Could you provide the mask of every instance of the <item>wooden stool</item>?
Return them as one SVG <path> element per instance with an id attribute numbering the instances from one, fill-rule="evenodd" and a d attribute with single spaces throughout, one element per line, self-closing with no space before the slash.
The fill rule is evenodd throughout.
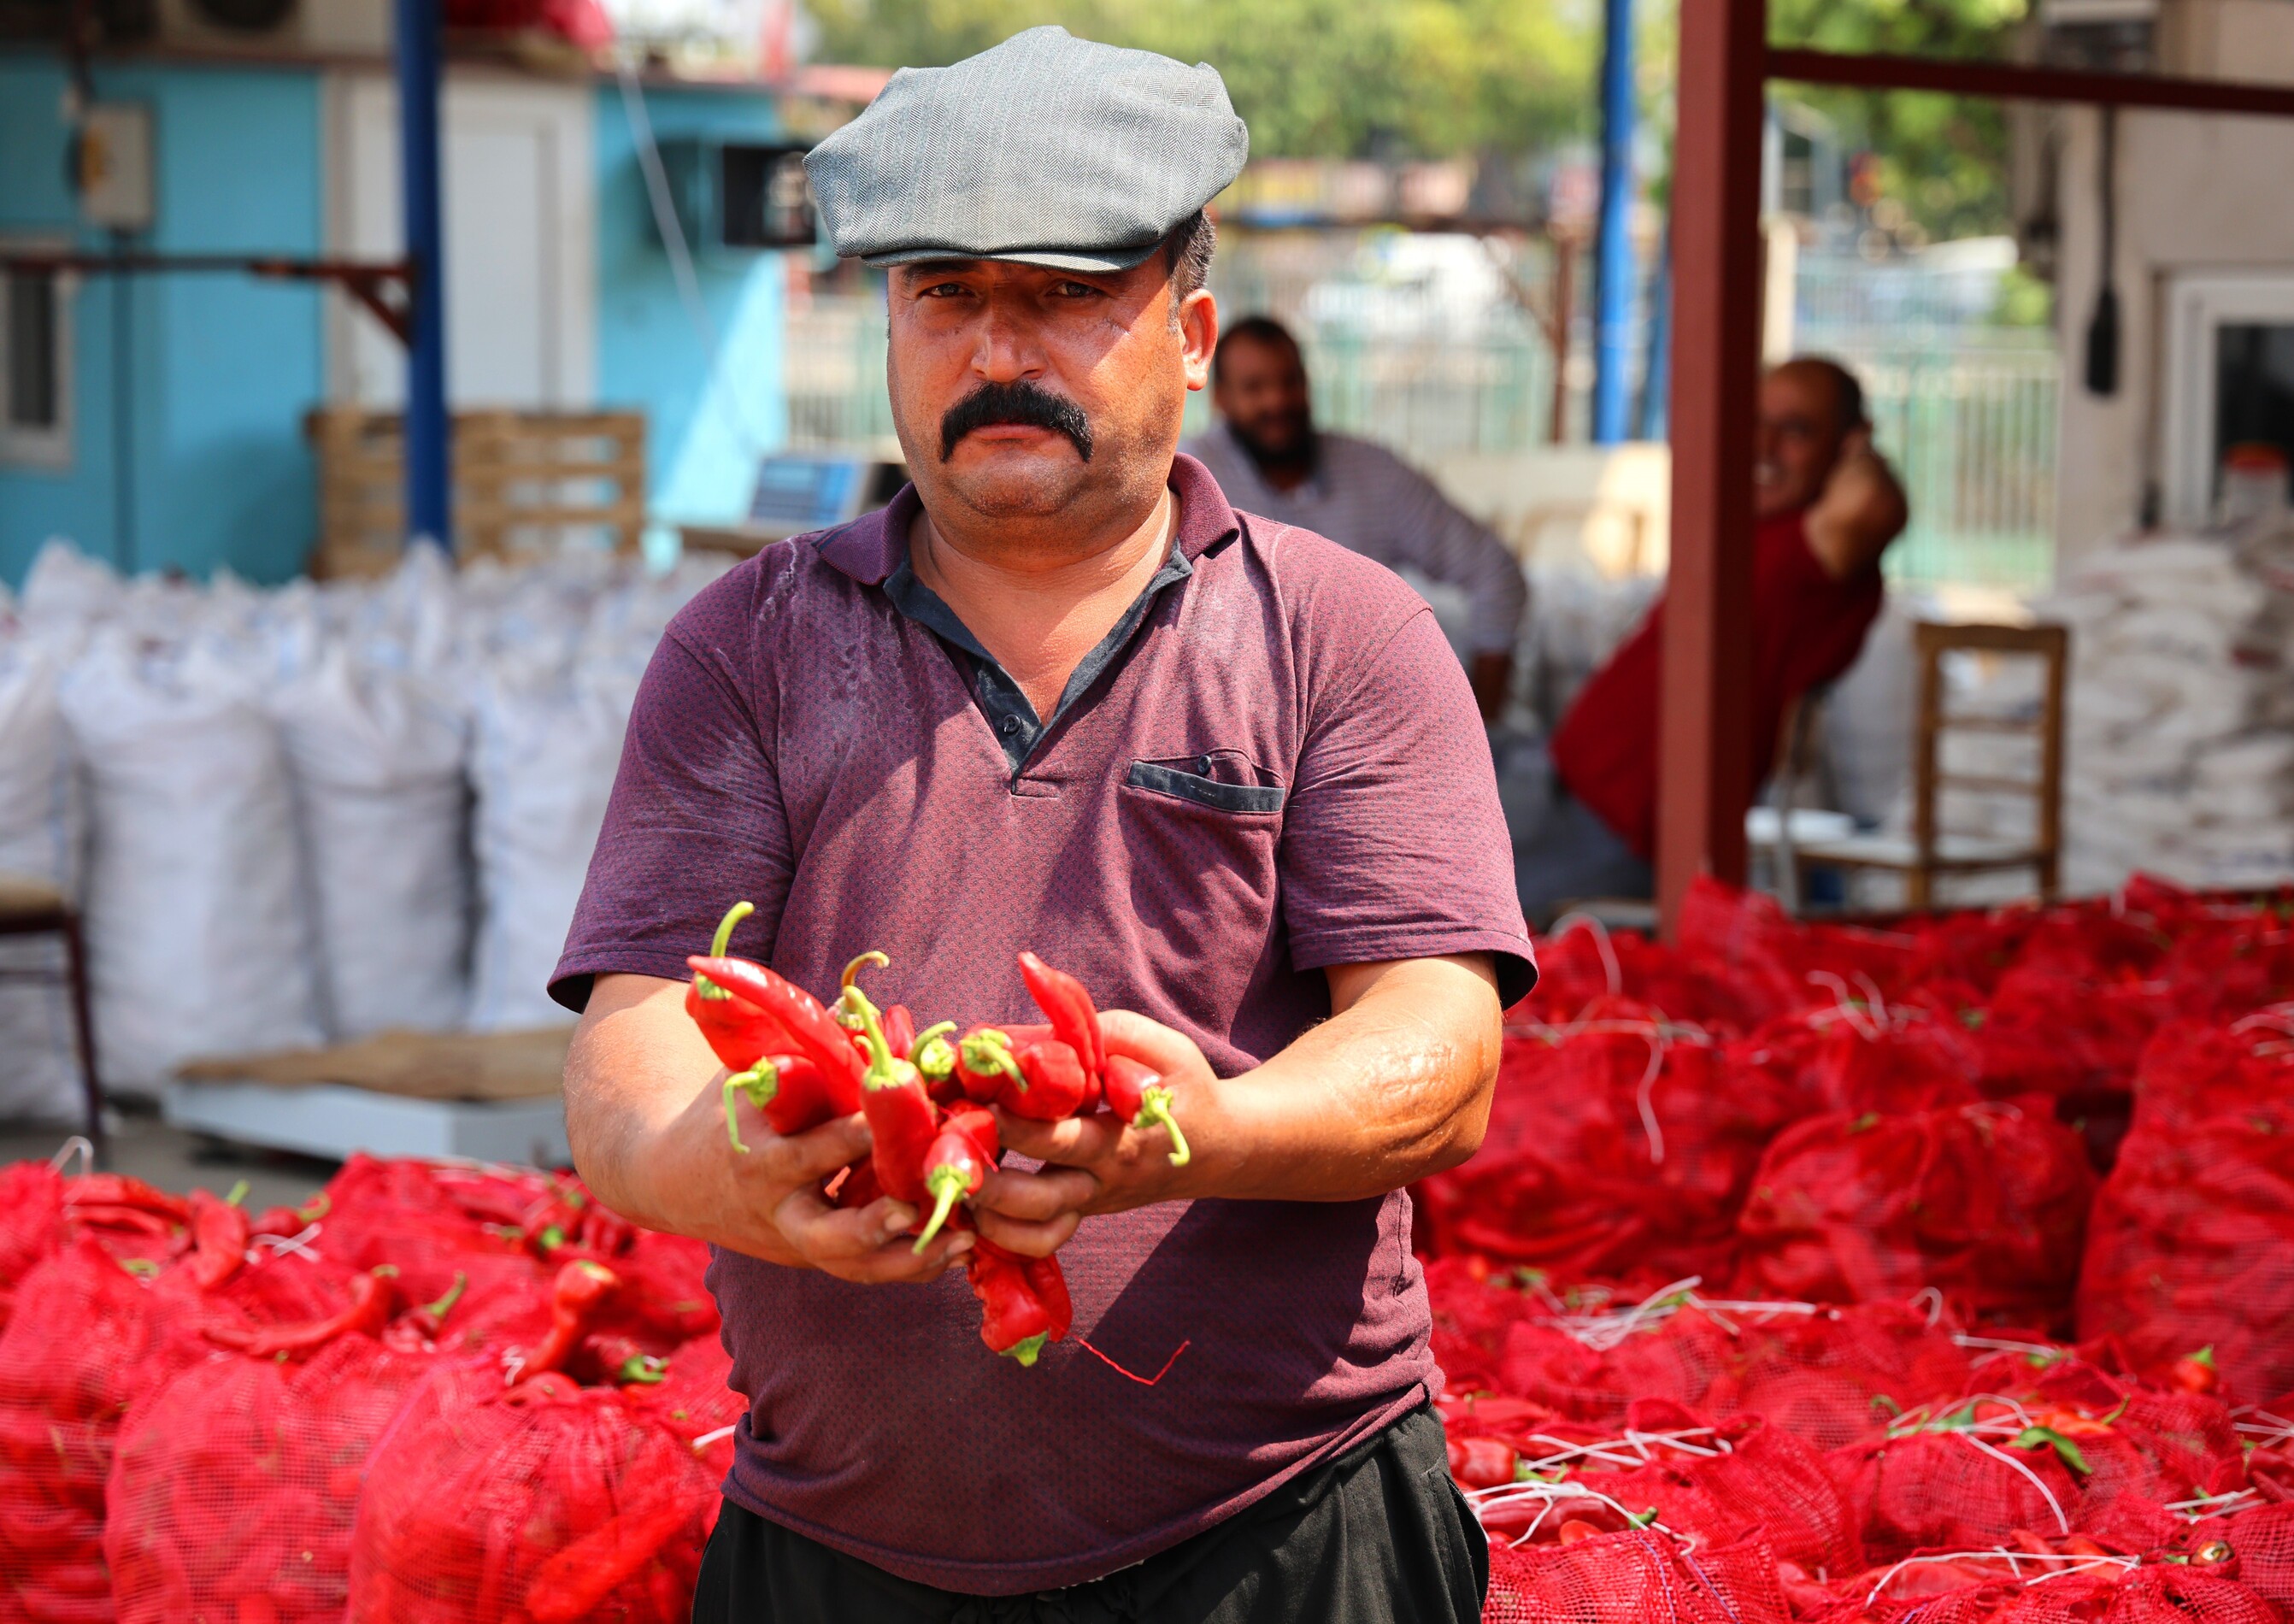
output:
<path id="1" fill-rule="evenodd" d="M 1910 838 L 1865 834 L 1796 844 L 1789 855 L 1798 868 L 1822 865 L 1897 872 L 1906 876 L 1908 906 L 1916 911 L 1932 906 L 1938 876 L 2030 867 L 2041 900 L 2054 901 L 2059 888 L 2062 768 L 2069 636 L 2062 625 L 2013 626 L 1922 622 L 1914 627 L 1919 682 L 1913 761 L 1913 831 Z M 2033 658 L 2044 663 L 2040 712 L 2030 719 L 1948 715 L 1944 707 L 1942 664 L 1945 654 L 1963 651 Z M 2038 776 L 2030 780 L 1948 775 L 1939 770 L 1939 742 L 1947 730 L 2036 735 L 2039 742 Z M 1947 788 L 2027 796 L 2035 802 L 2035 835 L 2028 840 L 1946 836 L 1938 828 L 1938 798 Z"/>
<path id="2" fill-rule="evenodd" d="M 100 1157 L 107 1147 L 103 1122 L 103 1100 L 97 1067 L 85 958 L 79 917 L 62 891 L 49 881 L 32 876 L 0 872 L 0 938 L 53 934 L 62 940 L 65 962 L 61 977 L 45 970 L 0 968 L 0 980 L 61 981 L 69 989 L 85 1099 L 87 1133 Z"/>

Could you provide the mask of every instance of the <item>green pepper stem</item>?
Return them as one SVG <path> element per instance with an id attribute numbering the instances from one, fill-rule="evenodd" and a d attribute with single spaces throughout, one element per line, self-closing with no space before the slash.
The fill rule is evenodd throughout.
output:
<path id="1" fill-rule="evenodd" d="M 712 939 L 711 956 L 721 958 L 727 955 L 731 934 L 737 923 L 755 911 L 753 904 L 746 900 L 737 902 L 725 914 Z"/>
<path id="2" fill-rule="evenodd" d="M 248 1180 L 240 1179 L 234 1185 L 230 1192 L 224 1198 L 225 1205 L 235 1207 L 240 1206 L 246 1200 L 251 1188 Z"/>
<path id="3" fill-rule="evenodd" d="M 749 1150 L 738 1133 L 736 1099 L 744 1094 L 760 1112 L 777 1096 L 777 1070 L 769 1060 L 761 1060 L 756 1067 L 728 1077 L 723 1088 L 724 1108 L 729 1141 L 736 1153 L 745 1155 Z"/>
<path id="4" fill-rule="evenodd" d="M 1039 1333 L 1022 1340 L 1004 1352 L 1005 1356 L 1014 1359 L 1022 1368 L 1032 1368 L 1048 1339 L 1047 1333 Z"/>
<path id="5" fill-rule="evenodd" d="M 466 1271 L 457 1271 L 452 1284 L 441 1297 L 419 1310 L 420 1314 L 431 1320 L 434 1325 L 440 1323 L 459 1302 L 467 1288 L 468 1279 Z"/>
<path id="6" fill-rule="evenodd" d="M 964 1065 L 970 1070 L 981 1076 L 1005 1076 L 1021 1093 L 1028 1092 L 1029 1084 L 1010 1048 L 1008 1035 L 998 1029 L 987 1028 L 968 1035 L 962 1041 L 961 1053 Z"/>
<path id="7" fill-rule="evenodd" d="M 926 1175 L 925 1184 L 937 1198 L 934 1210 L 911 1249 L 920 1255 L 940 1231 L 966 1190 L 967 1181 L 964 1174 L 956 1168 L 943 1165 L 933 1168 Z"/>
<path id="8" fill-rule="evenodd" d="M 655 1384 L 664 1381 L 666 1370 L 665 1361 L 657 1355 L 636 1354 L 624 1360 L 616 1372 L 617 1380 L 623 1384 Z"/>
<path id="9" fill-rule="evenodd" d="M 888 967 L 890 962 L 888 955 L 878 950 L 871 950 L 853 958 L 844 969 L 840 982 L 841 989 L 854 990 L 859 971 L 866 967 Z"/>
<path id="10" fill-rule="evenodd" d="M 1192 1154 L 1188 1142 L 1171 1109 L 1171 1090 L 1159 1085 L 1151 1085 L 1142 1091 L 1142 1106 L 1133 1125 L 1142 1127 L 1159 1122 L 1165 1129 L 1174 1145 L 1167 1160 L 1172 1166 L 1184 1166 L 1190 1162 Z"/>
<path id="11" fill-rule="evenodd" d="M 956 1029 L 957 1024 L 950 1019 L 934 1024 L 917 1035 L 910 1049 L 909 1058 L 913 1060 L 925 1044 Z"/>
<path id="12" fill-rule="evenodd" d="M 902 1082 L 901 1068 L 906 1067 L 911 1077 L 916 1075 L 914 1068 L 901 1057 L 894 1056 L 883 1032 L 879 1011 L 854 978 L 858 970 L 872 962 L 882 964 L 890 962 L 883 954 L 873 953 L 858 957 L 847 968 L 839 1008 L 858 1018 L 860 1031 L 869 1049 L 870 1061 L 862 1079 L 864 1088 L 874 1090 L 896 1085 Z"/>

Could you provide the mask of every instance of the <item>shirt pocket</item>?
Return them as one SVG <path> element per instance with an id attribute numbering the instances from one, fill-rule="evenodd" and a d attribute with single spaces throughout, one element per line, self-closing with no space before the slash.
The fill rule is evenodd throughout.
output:
<path id="1" fill-rule="evenodd" d="M 1216 812 L 1238 815 L 1279 815 L 1286 802 L 1288 791 L 1281 784 L 1263 781 L 1269 776 L 1236 751 L 1218 751 L 1189 758 L 1134 760 L 1126 778 L 1129 786 Z"/>

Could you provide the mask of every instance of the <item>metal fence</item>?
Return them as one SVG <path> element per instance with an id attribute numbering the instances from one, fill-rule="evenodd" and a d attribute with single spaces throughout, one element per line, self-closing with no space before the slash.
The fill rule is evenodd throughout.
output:
<path id="1" fill-rule="evenodd" d="M 1925 343 L 1908 345 L 1901 334 L 1808 331 L 1804 347 L 1833 355 L 1853 368 L 1865 384 L 1877 443 L 1904 480 L 1911 512 L 1911 528 L 1888 552 L 1886 567 L 1892 579 L 1920 584 L 1969 584 L 2026 591 L 2045 585 L 2052 576 L 2059 361 L 2051 334 L 2017 329 L 1964 329 L 1932 332 Z"/>
<path id="2" fill-rule="evenodd" d="M 1818 278 L 1804 304 L 1799 348 L 1840 358 L 1864 379 L 1880 447 L 1897 467 L 1911 498 L 1912 528 L 1887 556 L 1891 577 L 1922 584 L 1973 584 L 2021 590 L 2045 585 L 2052 572 L 2059 361 L 2050 331 L 1937 320 L 1916 284 L 1901 294 L 1916 319 L 1878 326 L 1868 300 L 1851 311 Z M 1285 244 L 1255 253 L 1237 243 L 1214 285 L 1228 314 L 1264 310 L 1289 321 L 1306 349 L 1319 422 L 1371 436 L 1421 463 L 1459 451 L 1509 451 L 1546 445 L 1554 395 L 1551 352 L 1532 318 L 1521 308 L 1483 308 L 1472 321 L 1445 320 L 1424 280 L 1348 274 L 1333 248 L 1312 256 Z M 789 308 L 784 372 L 792 437 L 797 443 L 868 444 L 892 433 L 884 386 L 885 321 L 881 294 L 817 295 Z M 1581 437 L 1585 416 L 1581 353 L 1564 396 L 1571 439 Z M 1208 425 L 1208 401 L 1189 398 L 1187 433 Z"/>

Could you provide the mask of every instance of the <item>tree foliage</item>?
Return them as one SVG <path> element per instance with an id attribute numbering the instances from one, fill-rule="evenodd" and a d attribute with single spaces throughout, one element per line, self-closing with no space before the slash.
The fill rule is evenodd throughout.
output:
<path id="1" fill-rule="evenodd" d="M 1054 21 L 1080 36 L 1217 66 L 1251 131 L 1253 156 L 1443 158 L 1478 151 L 1528 152 L 1592 127 L 1592 79 L 1599 45 L 1595 0 L 807 0 L 821 31 L 818 54 L 826 60 L 886 65 L 943 65 L 980 51 L 1027 27 Z"/>
<path id="2" fill-rule="evenodd" d="M 1788 85 L 1776 91 L 1826 115 L 1851 144 L 1867 147 L 1875 154 L 1881 192 L 1897 200 L 1930 237 L 1940 239 L 2004 232 L 2011 224 L 2005 182 L 2007 151 L 2006 119 L 2000 103 L 1922 93 L 1870 93 Z M 1940 57 L 1999 59 L 2029 9 L 2027 0 L 1770 0 L 1770 37 L 1774 43 L 1851 53 L 1874 52 Z"/>

